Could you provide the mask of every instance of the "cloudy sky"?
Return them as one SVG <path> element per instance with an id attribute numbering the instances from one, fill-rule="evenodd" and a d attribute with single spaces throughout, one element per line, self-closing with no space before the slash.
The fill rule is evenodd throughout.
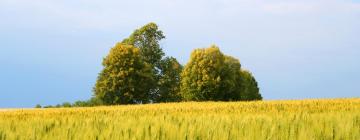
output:
<path id="1" fill-rule="evenodd" d="M 161 44 L 166 54 L 177 58 L 182 64 L 186 64 L 192 50 L 196 48 L 207 47 L 212 44 L 217 44 L 224 53 L 239 58 L 243 67 L 252 71 L 258 81 L 264 100 L 283 99 L 324 98 L 347 97 L 360 97 L 360 0 L 354 0 L 245 0 L 134 0 L 125 1 L 113 0 L 60 0 L 0 0 L 0 107 L 32 107 L 36 104 L 47 105 L 61 103 L 66 101 L 85 100 L 92 96 L 92 88 L 101 69 L 102 58 L 106 56 L 110 48 L 117 42 L 128 36 L 133 30 L 149 22 L 156 22 L 165 33 L 166 39 Z"/>

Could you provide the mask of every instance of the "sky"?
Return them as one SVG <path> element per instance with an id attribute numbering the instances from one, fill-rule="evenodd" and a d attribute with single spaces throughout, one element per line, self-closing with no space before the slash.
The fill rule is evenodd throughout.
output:
<path id="1" fill-rule="evenodd" d="M 160 44 L 167 55 L 177 58 L 182 64 L 186 64 L 193 49 L 207 47 L 213 44 L 218 45 L 223 53 L 239 58 L 243 68 L 250 70 L 258 81 L 261 93 L 265 100 L 323 98 L 339 98 L 360 97 L 360 0 L 234 0 L 121 0 L 76 0 L 31 0 L 0 0 L 0 108 L 22 108 L 33 107 L 37 104 L 46 105 L 53 105 L 64 102 L 71 102 L 89 99 L 98 74 L 102 68 L 101 61 L 115 44 L 130 35 L 132 31 L 150 22 L 156 22 L 167 37 Z"/>

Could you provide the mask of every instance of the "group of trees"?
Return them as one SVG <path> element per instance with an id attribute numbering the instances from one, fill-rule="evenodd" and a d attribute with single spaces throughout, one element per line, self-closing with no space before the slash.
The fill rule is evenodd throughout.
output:
<path id="1" fill-rule="evenodd" d="M 83 101 L 80 100 L 78 101 L 73 102 L 75 103 L 65 102 L 61 104 L 54 105 L 50 105 L 42 106 L 39 104 L 36 105 L 35 108 L 53 108 L 66 107 L 64 108 L 69 107 L 91 107 L 96 106 L 103 105 L 102 99 L 101 101 L 99 98 L 92 97 L 91 99 Z"/>
<path id="2" fill-rule="evenodd" d="M 159 43 L 165 36 L 155 23 L 150 23 L 134 31 L 130 36 L 114 46 L 110 51 L 109 55 L 103 59 L 103 64 L 104 68 L 99 74 L 94 90 L 95 97 L 103 101 L 104 104 L 127 104 L 180 101 L 227 101 L 250 100 L 262 100 L 256 80 L 250 72 L 242 69 L 239 60 L 223 54 L 217 46 L 213 45 L 208 48 L 194 50 L 189 61 L 184 68 L 174 57 L 166 57 Z"/>
<path id="3" fill-rule="evenodd" d="M 150 103 L 165 102 L 188 101 L 228 101 L 251 100 L 262 100 L 256 80 L 250 72 L 242 69 L 239 60 L 223 54 L 217 46 L 213 45 L 209 48 L 197 49 L 192 52 L 190 60 L 184 67 L 174 58 L 165 55 L 159 43 L 165 36 L 155 23 L 149 23 L 133 32 L 129 37 L 118 43 L 112 48 L 109 53 L 103 60 L 102 64 L 104 68 L 99 74 L 94 89 L 94 97 L 87 101 L 78 101 L 73 104 L 66 103 L 61 107 L 78 106 L 92 106 L 101 104 L 105 105 Z"/>

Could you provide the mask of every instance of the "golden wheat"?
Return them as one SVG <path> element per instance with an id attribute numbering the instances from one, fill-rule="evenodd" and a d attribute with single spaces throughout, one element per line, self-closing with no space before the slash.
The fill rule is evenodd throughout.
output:
<path id="1" fill-rule="evenodd" d="M 276 140 L 287 139 L 347 139 L 360 140 L 360 99 L 355 99 L 300 100 L 288 101 L 267 101 L 245 102 L 196 102 L 174 103 L 139 105 L 128 105 L 105 107 L 83 108 L 34 109 L 13 109 L 0 111 L 0 140 L 9 139 L 24 139 L 28 140 L 47 139 L 56 140 L 73 139 L 77 140 L 82 139 L 88 140 L 95 139 L 146 139 L 166 139 L 170 140 L 183 139 L 204 139 L 208 140 L 231 139 L 272 139 Z"/>

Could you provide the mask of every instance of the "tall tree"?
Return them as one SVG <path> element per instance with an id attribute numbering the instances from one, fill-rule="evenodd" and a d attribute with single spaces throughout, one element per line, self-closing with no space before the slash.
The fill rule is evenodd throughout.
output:
<path id="1" fill-rule="evenodd" d="M 144 61 L 150 64 L 154 67 L 158 67 L 162 58 L 165 54 L 159 44 L 160 41 L 165 38 L 162 31 L 161 31 L 155 23 L 149 23 L 140 28 L 135 30 L 130 36 L 122 41 L 122 43 L 132 45 L 139 48 L 141 52 L 141 56 L 142 56 Z"/>
<path id="2" fill-rule="evenodd" d="M 100 72 L 96 83 L 94 89 L 95 96 L 103 101 L 104 104 L 121 104 L 144 103 L 149 102 L 149 91 L 153 85 L 154 82 L 152 69 L 148 64 L 143 61 L 139 49 L 131 45 L 126 45 L 121 43 L 117 43 L 110 51 L 109 55 L 105 58 L 102 63 L 104 67 L 102 71 Z"/>
<path id="3" fill-rule="evenodd" d="M 150 97 L 149 97 L 152 102 L 165 102 L 178 100 L 177 99 L 178 92 L 180 87 L 179 86 L 180 72 L 182 67 L 175 58 L 169 57 L 163 58 L 165 55 L 160 45 L 160 41 L 165 38 L 165 36 L 155 23 L 149 23 L 140 28 L 135 30 L 130 36 L 122 41 L 122 43 L 129 44 L 134 46 L 140 49 L 141 56 L 146 63 L 150 64 L 153 72 L 154 79 L 156 84 L 154 84 L 150 91 Z"/>

